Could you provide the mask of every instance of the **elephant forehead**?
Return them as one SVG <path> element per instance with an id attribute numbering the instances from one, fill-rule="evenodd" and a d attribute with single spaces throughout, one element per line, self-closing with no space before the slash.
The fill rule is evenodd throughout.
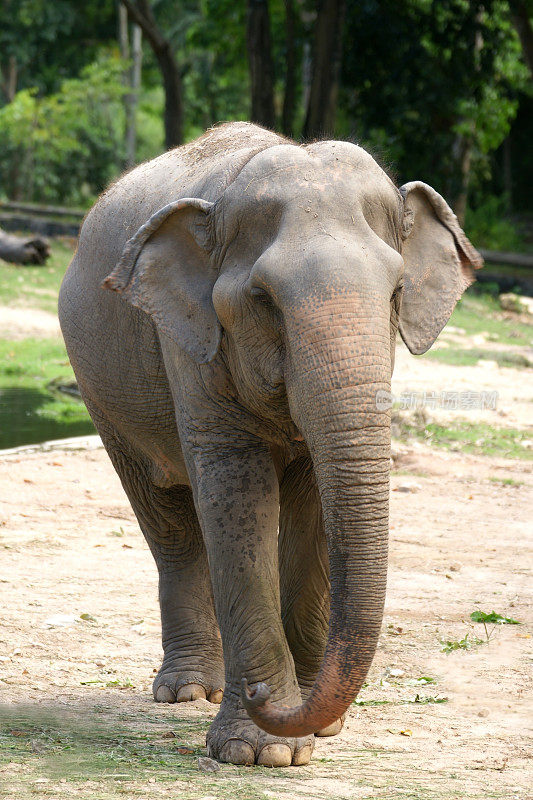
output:
<path id="1" fill-rule="evenodd" d="M 379 197 L 380 204 L 389 199 L 395 206 L 397 192 L 385 174 L 368 153 L 356 146 L 347 144 L 336 154 L 333 143 L 322 143 L 322 147 L 315 152 L 293 145 L 284 145 L 270 148 L 254 156 L 227 190 L 224 197 L 224 206 L 228 214 L 235 213 L 240 217 L 247 212 L 256 213 L 269 207 L 284 207 L 301 215 L 307 212 L 311 216 L 325 213 L 331 217 L 350 217 L 356 207 Z"/>

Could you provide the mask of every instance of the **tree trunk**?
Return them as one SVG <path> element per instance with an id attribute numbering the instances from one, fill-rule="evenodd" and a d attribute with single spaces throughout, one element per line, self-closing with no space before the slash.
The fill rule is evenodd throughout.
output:
<path id="1" fill-rule="evenodd" d="M 458 219 L 460 226 L 464 227 L 470 179 L 471 162 L 473 139 L 473 132 L 472 135 L 459 135 L 456 140 L 455 147 L 456 155 L 459 171 L 459 189 L 454 204 L 454 211 Z"/>
<path id="2" fill-rule="evenodd" d="M 533 27 L 526 3 L 522 0 L 510 0 L 511 16 L 521 42 L 524 58 L 533 78 Z"/>
<path id="3" fill-rule="evenodd" d="M 124 166 L 129 169 L 135 165 L 136 139 L 136 112 L 141 75 L 142 55 L 142 30 L 136 23 L 132 24 L 131 41 L 131 49 L 128 27 L 128 12 L 124 5 L 119 4 L 118 10 L 119 14 L 119 40 L 121 55 L 125 61 L 130 62 L 124 72 L 124 84 L 128 91 L 123 98 L 125 117 L 125 155 Z"/>
<path id="4" fill-rule="evenodd" d="M 286 24 L 286 58 L 284 98 L 282 114 L 282 131 L 287 137 L 292 137 L 294 133 L 294 124 L 296 93 L 296 56 L 295 39 L 296 17 L 295 13 L 294 0 L 285 0 Z"/>
<path id="5" fill-rule="evenodd" d="M 339 79 L 342 55 L 342 31 L 345 9 L 345 0 L 319 0 L 318 15 L 316 25 L 312 79 L 303 134 L 306 139 L 329 136 L 334 134 Z"/>
<path id="6" fill-rule="evenodd" d="M 16 59 L 14 55 L 10 55 L 6 66 L 2 66 L 2 80 L 1 87 L 7 104 L 8 103 L 12 102 L 15 96 L 17 90 L 18 70 Z"/>
<path id="7" fill-rule="evenodd" d="M 271 129 L 275 128 L 274 93 L 274 72 L 271 49 L 270 22 L 268 4 L 268 0 L 248 0 L 247 25 L 247 44 L 251 86 L 251 120 Z"/>
<path id="8" fill-rule="evenodd" d="M 512 165 L 512 156 L 511 137 L 509 134 L 505 139 L 502 147 L 503 171 L 503 182 L 506 199 L 506 211 L 511 214 L 513 207 L 513 188 Z"/>
<path id="9" fill-rule="evenodd" d="M 464 227 L 471 175 L 471 167 L 473 147 L 476 133 L 474 120 L 470 120 L 468 127 L 468 132 L 458 134 L 454 146 L 455 156 L 458 169 L 459 181 L 459 186 L 453 207 L 461 227 Z M 480 57 L 484 44 L 481 26 L 484 12 L 483 6 L 479 5 L 475 15 L 475 27 L 473 33 L 473 47 L 474 69 L 479 73 L 481 69 L 481 62 Z"/>
<path id="10" fill-rule="evenodd" d="M 128 12 L 129 19 L 141 28 L 151 46 L 158 63 L 162 76 L 165 95 L 164 123 L 165 129 L 165 147 L 170 149 L 181 144 L 183 140 L 182 130 L 183 126 L 182 84 L 180 71 L 170 43 L 163 35 L 158 27 L 151 7 L 148 0 L 120 0 Z"/>
<path id="11" fill-rule="evenodd" d="M 49 255 L 49 245 L 46 239 L 37 235 L 28 237 L 20 237 L 9 234 L 0 229 L 0 259 L 13 263 L 20 264 L 44 264 Z"/>

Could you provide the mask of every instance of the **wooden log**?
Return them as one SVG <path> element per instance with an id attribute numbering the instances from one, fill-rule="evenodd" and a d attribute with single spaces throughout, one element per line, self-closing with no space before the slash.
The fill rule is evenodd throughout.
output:
<path id="1" fill-rule="evenodd" d="M 37 235 L 26 237 L 20 237 L 9 234 L 0 229 L 0 259 L 13 263 L 20 264 L 44 264 L 50 253 L 48 241 L 44 238 Z"/>
<path id="2" fill-rule="evenodd" d="M 69 217 L 82 220 L 86 212 L 82 209 L 61 207 L 62 206 L 45 205 L 30 203 L 26 203 L 10 201 L 0 202 L 0 210 L 24 212 L 37 215 L 38 216 Z"/>
<path id="3" fill-rule="evenodd" d="M 479 249 L 479 251 L 486 262 L 528 268 L 533 268 L 533 255 L 522 253 L 516 253 L 495 251 L 482 249 Z"/>

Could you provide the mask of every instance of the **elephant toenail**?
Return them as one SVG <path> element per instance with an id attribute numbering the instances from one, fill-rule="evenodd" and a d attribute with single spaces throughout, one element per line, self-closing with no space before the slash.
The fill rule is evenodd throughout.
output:
<path id="1" fill-rule="evenodd" d="M 257 764 L 270 767 L 281 767 L 290 766 L 292 761 L 292 756 L 291 751 L 288 745 L 275 743 L 266 745 L 262 748 L 257 759 Z"/>
<path id="2" fill-rule="evenodd" d="M 320 737 L 328 737 L 336 735 L 342 730 L 344 722 L 344 717 L 338 719 L 329 725 L 321 729 L 315 733 L 315 736 Z"/>
<path id="3" fill-rule="evenodd" d="M 292 764 L 296 766 L 307 765 L 310 761 L 313 749 L 312 745 L 310 744 L 304 746 L 300 749 L 295 752 L 292 760 Z"/>
<path id="4" fill-rule="evenodd" d="M 254 749 L 246 742 L 241 740 L 229 739 L 220 750 L 218 760 L 224 762 L 240 765 L 249 766 L 253 765 L 255 761 L 255 756 Z"/>
<path id="5" fill-rule="evenodd" d="M 203 686 L 193 683 L 182 686 L 178 691 L 176 698 L 176 702 L 186 702 L 201 699 L 206 699 L 206 692 Z"/>
<path id="6" fill-rule="evenodd" d="M 220 704 L 222 700 L 223 696 L 223 690 L 221 689 L 216 689 L 218 690 L 213 690 L 209 695 L 208 699 L 211 703 L 216 704 Z"/>
<path id="7" fill-rule="evenodd" d="M 155 698 L 156 702 L 167 703 L 172 703 L 176 702 L 176 698 L 175 694 L 170 687 L 164 685 L 160 685 L 157 690 Z"/>

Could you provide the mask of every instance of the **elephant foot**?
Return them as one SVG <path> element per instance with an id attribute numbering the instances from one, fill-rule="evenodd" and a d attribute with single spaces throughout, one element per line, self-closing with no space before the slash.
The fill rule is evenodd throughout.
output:
<path id="1" fill-rule="evenodd" d="M 320 737 L 329 737 L 337 735 L 342 729 L 344 724 L 345 718 L 344 713 L 339 719 L 327 726 L 321 729 L 315 733 L 315 736 Z"/>
<path id="2" fill-rule="evenodd" d="M 346 714 L 343 714 L 341 717 L 329 725 L 315 732 L 315 737 L 329 737 L 337 735 L 343 729 Z M 303 680 L 300 684 L 300 689 L 303 701 L 307 700 L 310 695 L 314 682 L 315 678 L 314 676 L 310 679 L 306 679 L 304 683 Z"/>
<path id="3" fill-rule="evenodd" d="M 314 747 L 314 736 L 299 738 L 282 738 L 273 736 L 259 729 L 248 717 L 244 709 L 227 707 L 221 709 L 209 729 L 206 739 L 208 755 L 218 761 L 240 765 L 259 765 L 271 767 L 284 767 L 305 765 L 309 763 Z"/>
<path id="4" fill-rule="evenodd" d="M 154 680 L 152 688 L 155 701 L 165 703 L 176 703 L 192 701 L 199 699 L 205 699 L 214 704 L 220 704 L 223 696 L 223 666 L 209 674 L 200 670 L 180 668 L 179 664 L 176 659 L 172 660 L 165 659 L 162 666 Z"/>

